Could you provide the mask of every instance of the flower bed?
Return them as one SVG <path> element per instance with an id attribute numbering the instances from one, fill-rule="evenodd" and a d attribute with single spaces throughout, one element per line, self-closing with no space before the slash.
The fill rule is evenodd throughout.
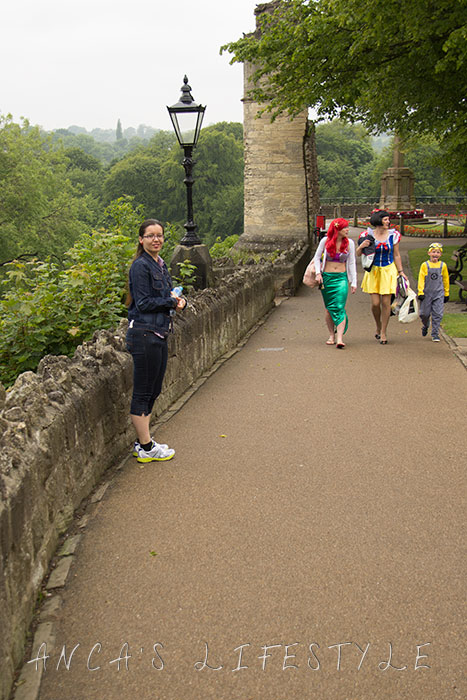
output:
<path id="1" fill-rule="evenodd" d="M 433 228 L 419 227 L 404 225 L 404 231 L 403 235 L 410 237 L 442 238 L 444 238 L 444 232 L 442 227 L 438 226 Z M 462 231 L 457 228 L 452 230 L 447 230 L 447 238 L 456 238 L 462 235 Z M 400 231 L 399 225 L 392 226 L 398 231 Z"/>
<path id="2" fill-rule="evenodd" d="M 404 224 L 404 231 L 403 235 L 410 237 L 442 238 L 444 238 L 444 226 L 437 224 L 430 227 L 426 225 L 421 227 L 407 224 Z M 461 225 L 452 228 L 448 227 L 447 238 L 456 238 L 463 235 L 463 226 Z M 368 221 L 358 219 L 358 227 L 365 228 L 369 227 Z M 400 228 L 399 224 L 392 223 L 390 227 L 400 232 Z"/>
<path id="3" fill-rule="evenodd" d="M 424 213 L 424 209 L 412 209 L 414 210 L 400 211 L 388 211 L 389 216 L 391 219 L 400 218 L 401 216 L 405 219 L 423 219 L 425 215 Z M 372 212 L 382 211 L 380 209 L 374 209 Z"/>
<path id="4" fill-rule="evenodd" d="M 417 219 L 423 219 L 425 215 L 423 209 L 413 209 L 415 210 L 396 212 L 391 212 L 393 211 L 388 212 L 391 219 L 396 218 L 400 218 L 401 216 L 404 220 Z"/>
<path id="5" fill-rule="evenodd" d="M 463 214 L 461 213 L 459 214 L 440 214 L 439 217 L 441 218 L 445 218 L 449 220 L 453 220 L 458 221 L 461 225 L 465 224 L 467 216 L 467 214 Z"/>

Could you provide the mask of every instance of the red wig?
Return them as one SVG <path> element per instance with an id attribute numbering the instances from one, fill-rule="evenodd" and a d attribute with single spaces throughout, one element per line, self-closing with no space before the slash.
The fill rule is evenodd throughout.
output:
<path id="1" fill-rule="evenodd" d="M 336 251 L 337 239 L 339 232 L 349 226 L 349 222 L 343 218 L 338 218 L 333 220 L 329 226 L 327 233 L 327 240 L 325 246 L 328 253 L 331 258 L 336 255 Z M 343 237 L 340 248 L 340 253 L 348 252 L 349 242 L 348 237 Z"/>

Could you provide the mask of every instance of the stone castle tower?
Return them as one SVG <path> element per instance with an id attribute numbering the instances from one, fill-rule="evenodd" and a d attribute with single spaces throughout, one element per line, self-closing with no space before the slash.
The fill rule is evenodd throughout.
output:
<path id="1" fill-rule="evenodd" d="M 260 106 L 248 96 L 251 77 L 255 70 L 255 65 L 244 63 L 244 156 L 245 162 L 244 185 L 244 232 L 237 243 L 238 247 L 259 251 L 282 249 L 299 240 L 307 240 L 319 207 L 319 195 L 317 183 L 316 155 L 313 126 L 308 120 L 307 111 L 303 112 L 292 120 L 284 114 L 279 115 L 273 123 L 267 113 L 257 117 Z M 256 18 L 264 12 L 272 12 L 280 0 L 257 6 L 255 12 Z"/>

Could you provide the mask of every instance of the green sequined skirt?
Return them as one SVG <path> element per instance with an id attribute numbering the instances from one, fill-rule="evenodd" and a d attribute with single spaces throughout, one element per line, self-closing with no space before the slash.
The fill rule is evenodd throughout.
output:
<path id="1" fill-rule="evenodd" d="M 323 282 L 323 286 L 321 290 L 325 306 L 329 313 L 336 327 L 345 320 L 345 327 L 344 334 L 348 329 L 348 319 L 345 308 L 349 286 L 347 272 L 331 272 L 333 273 L 322 272 Z"/>

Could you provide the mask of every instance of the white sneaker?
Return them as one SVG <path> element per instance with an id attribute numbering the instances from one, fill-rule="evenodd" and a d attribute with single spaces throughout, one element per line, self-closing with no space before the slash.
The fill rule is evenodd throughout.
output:
<path id="1" fill-rule="evenodd" d="M 154 461 L 166 461 L 172 459 L 176 451 L 167 447 L 165 448 L 157 443 L 153 441 L 153 446 L 151 450 L 147 451 L 143 450 L 140 445 L 137 451 L 138 452 L 137 461 L 141 463 L 146 463 Z"/>
<path id="2" fill-rule="evenodd" d="M 433 338 L 432 336 L 432 341 L 435 342 L 440 342 L 440 338 L 438 336 L 434 336 Z"/>
<path id="3" fill-rule="evenodd" d="M 137 439 L 134 443 L 133 452 L 132 451 L 132 456 L 137 457 L 138 455 L 138 449 L 140 448 L 140 444 L 138 440 Z M 163 449 L 167 449 L 169 445 L 165 444 L 161 444 L 157 443 L 154 439 L 152 439 L 153 443 L 157 444 Z"/>

